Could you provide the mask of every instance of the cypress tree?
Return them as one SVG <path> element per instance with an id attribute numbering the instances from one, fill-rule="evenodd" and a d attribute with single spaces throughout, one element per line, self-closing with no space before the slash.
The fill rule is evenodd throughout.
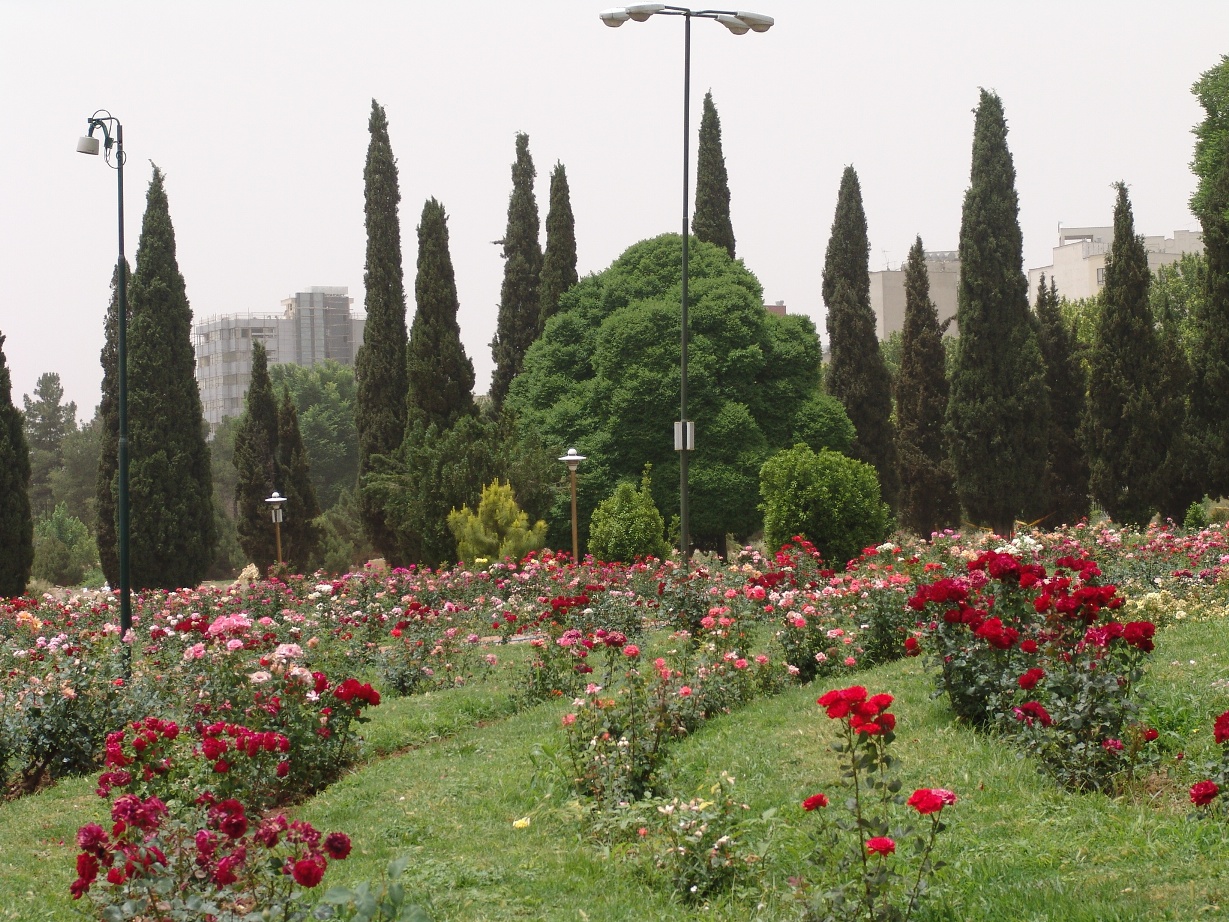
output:
<path id="1" fill-rule="evenodd" d="M 493 373 L 490 394 L 494 410 L 499 411 L 512 380 L 520 371 L 525 353 L 536 337 L 539 327 L 539 290 L 543 256 L 539 241 L 539 217 L 533 186 L 536 174 L 528 147 L 528 134 L 518 133 L 516 139 L 516 160 L 512 167 L 513 188 L 509 202 L 507 229 L 502 241 L 505 266 L 495 337 L 491 344 L 495 368 Z"/>
<path id="2" fill-rule="evenodd" d="M 850 452 L 854 457 L 876 467 L 883 500 L 895 509 L 899 485 L 891 402 L 891 379 L 877 342 L 875 318 L 870 302 L 867 225 L 857 174 L 852 166 L 847 166 L 843 174 L 823 272 L 822 292 L 827 309 L 826 322 L 831 356 L 826 377 L 828 393 L 841 401 L 858 434 Z"/>
<path id="3" fill-rule="evenodd" d="M 691 230 L 698 239 L 723 247 L 731 258 L 735 258 L 735 239 L 730 216 L 730 194 L 727 171 L 722 150 L 720 120 L 709 90 L 704 98 L 698 145 L 695 204 Z"/>
<path id="4" fill-rule="evenodd" d="M 944 428 L 948 391 L 945 369 L 945 352 L 937 309 L 929 295 L 929 281 L 921 237 L 910 250 L 905 269 L 905 312 L 896 395 L 901 486 L 899 519 L 902 525 L 925 538 L 936 530 L 959 524 L 959 509 Z"/>
<path id="5" fill-rule="evenodd" d="M 453 266 L 450 254 L 446 212 L 442 205 L 433 198 L 425 203 L 418 231 L 418 257 L 415 287 L 416 309 L 408 344 L 408 391 L 411 415 L 442 428 L 451 427 L 458 418 L 473 411 L 474 369 L 462 345 L 457 315 L 459 307 Z"/>
<path id="6" fill-rule="evenodd" d="M 195 358 L 192 340 L 192 315 L 176 256 L 175 238 L 161 171 L 155 166 L 148 193 L 130 296 L 129 402 L 131 542 L 131 572 L 133 587 L 177 588 L 198 585 L 212 561 L 216 538 L 212 499 L 212 476 L 199 392 L 194 376 Z"/>
<path id="7" fill-rule="evenodd" d="M 320 516 L 321 511 L 311 477 L 310 466 L 299 427 L 297 410 L 291 397 L 288 385 L 283 385 L 282 401 L 278 409 L 277 465 L 283 494 L 287 500 L 281 529 L 284 559 L 301 573 L 314 569 L 319 554 L 320 532 L 315 520 Z"/>
<path id="8" fill-rule="evenodd" d="M 563 163 L 557 163 L 551 175 L 549 211 L 546 220 L 546 242 L 540 279 L 540 291 L 538 331 L 540 337 L 547 320 L 557 312 L 561 295 L 578 282 L 575 224 L 570 201 L 570 192 Z"/>
<path id="9" fill-rule="evenodd" d="M 103 374 L 98 415 L 101 427 L 97 478 L 95 488 L 96 510 L 95 537 L 102 571 L 109 585 L 116 588 L 120 583 L 117 524 L 119 414 L 118 409 L 118 296 L 119 268 L 118 263 L 111 280 L 111 296 L 106 314 L 104 343 L 100 356 Z M 130 270 L 125 262 L 124 269 L 127 278 L 132 279 Z"/>
<path id="10" fill-rule="evenodd" d="M 1190 504 L 1201 500 L 1205 492 L 1206 468 L 1198 463 L 1197 444 L 1188 424 L 1189 406 L 1192 396 L 1192 368 L 1182 343 L 1181 323 L 1166 295 L 1160 306 L 1159 317 L 1154 310 L 1154 319 L 1158 321 L 1155 388 L 1160 426 L 1159 444 L 1164 447 L 1164 459 L 1156 474 L 1154 495 L 1161 516 L 1181 523 Z"/>
<path id="11" fill-rule="evenodd" d="M 355 417 L 359 446 L 359 481 L 370 472 L 374 456 L 393 454 L 399 447 L 405 431 L 408 392 L 406 313 L 398 206 L 400 199 L 396 165 L 388 135 L 388 125 L 384 109 L 373 99 L 369 125 L 370 139 L 364 173 L 367 244 L 364 280 L 367 318 L 363 344 L 356 357 L 356 404 Z M 368 495 L 360 491 L 360 502 L 364 529 L 374 547 L 386 557 L 395 554 L 395 541 L 381 507 L 364 498 Z"/>
<path id="12" fill-rule="evenodd" d="M 1097 323 L 1090 366 L 1088 415 L 1087 419 L 1091 489 L 1094 497 L 1116 522 L 1141 526 L 1149 521 L 1156 509 L 1155 476 L 1164 459 L 1165 447 L 1159 443 L 1159 409 L 1154 391 L 1157 372 L 1156 352 L 1157 344 L 1148 295 L 1150 276 L 1143 238 L 1135 234 L 1133 215 L 1125 184 L 1118 182 L 1113 242 L 1106 260 L 1103 308 Z"/>
<path id="13" fill-rule="evenodd" d="M 3 348 L 5 336 L 0 333 L 0 549 L 0 599 L 24 595 L 33 562 L 33 521 L 30 504 L 29 485 L 31 471 L 28 446 L 25 438 L 22 414 L 12 402 L 11 378 Z"/>
<path id="14" fill-rule="evenodd" d="M 1036 312 L 1039 345 L 1045 364 L 1050 407 L 1046 476 L 1044 488 L 1046 525 L 1052 527 L 1064 524 L 1073 524 L 1088 516 L 1090 510 L 1088 462 L 1081 439 L 1087 384 L 1079 355 L 1074 325 L 1066 323 L 1062 315 L 1057 291 L 1053 278 L 1048 287 L 1044 273 L 1040 278 L 1036 299 Z"/>
<path id="15" fill-rule="evenodd" d="M 245 411 L 238 424 L 235 434 L 233 462 L 237 473 L 235 494 L 236 522 L 239 543 L 247 559 L 264 572 L 276 561 L 276 540 L 266 500 L 276 490 L 286 496 L 284 480 L 279 475 L 277 462 L 279 442 L 279 418 L 278 409 L 267 367 L 267 354 L 262 342 L 252 341 L 252 367 L 245 403 Z M 297 511 L 288 504 L 285 515 L 288 520 Z"/>
<path id="16" fill-rule="evenodd" d="M 1001 535 L 1011 533 L 1015 520 L 1039 509 L 1045 468 L 1048 407 L 1044 366 L 1029 306 L 1028 283 L 1024 273 L 1014 166 L 1006 142 L 1007 128 L 1000 98 L 982 89 L 975 120 L 970 186 L 964 198 L 959 247 L 961 263 L 957 316 L 959 332 L 947 416 L 958 494 L 965 511 L 974 523 L 988 525 Z"/>

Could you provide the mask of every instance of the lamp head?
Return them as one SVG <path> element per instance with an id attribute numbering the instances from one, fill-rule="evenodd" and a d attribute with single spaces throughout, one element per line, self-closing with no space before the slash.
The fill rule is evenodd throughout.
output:
<path id="1" fill-rule="evenodd" d="M 640 22 L 644 22 L 654 14 L 662 11 L 666 6 L 661 3 L 634 3 L 628 5 L 625 9 L 629 17 L 635 21 Z"/>
<path id="2" fill-rule="evenodd" d="M 93 130 L 93 126 L 91 126 L 89 135 L 80 137 L 77 146 L 77 152 L 92 155 L 98 155 L 100 147 L 98 139 L 92 136 Z"/>
<path id="3" fill-rule="evenodd" d="M 601 20 L 609 27 L 616 28 L 620 26 L 632 16 L 627 9 L 621 8 L 613 8 L 602 11 L 599 15 Z"/>
<path id="4" fill-rule="evenodd" d="M 576 472 L 580 462 L 586 460 L 586 456 L 579 455 L 575 448 L 569 448 L 566 454 L 558 459 L 566 464 L 570 472 Z"/>
<path id="5" fill-rule="evenodd" d="M 726 14 L 718 14 L 714 18 L 735 35 L 740 35 L 744 34 L 750 30 L 750 25 L 737 16 Z"/>
<path id="6" fill-rule="evenodd" d="M 775 19 L 768 15 L 745 11 L 738 11 L 736 15 L 738 19 L 742 20 L 752 30 L 759 33 L 768 31 L 775 23 Z"/>
<path id="7" fill-rule="evenodd" d="M 281 496 L 279 492 L 275 491 L 272 496 L 266 499 L 265 502 L 271 505 L 272 508 L 276 510 L 286 503 L 286 497 Z"/>

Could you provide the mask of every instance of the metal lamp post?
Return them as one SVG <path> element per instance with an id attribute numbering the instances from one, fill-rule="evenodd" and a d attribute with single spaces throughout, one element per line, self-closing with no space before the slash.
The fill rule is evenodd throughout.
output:
<path id="1" fill-rule="evenodd" d="M 687 420 L 688 315 L 689 247 L 689 111 L 691 20 L 695 18 L 716 20 L 737 36 L 751 31 L 764 33 L 775 23 L 774 17 L 746 11 L 696 10 L 659 3 L 635 3 L 624 7 L 609 9 L 600 13 L 600 18 L 607 26 L 618 27 L 628 20 L 643 22 L 655 15 L 680 16 L 684 19 L 683 146 L 681 308 L 680 419 L 675 424 L 675 450 L 679 452 L 680 464 L 680 549 L 684 572 L 688 571 L 690 560 L 689 506 L 688 495 L 688 454 L 695 449 L 694 421 Z"/>
<path id="2" fill-rule="evenodd" d="M 586 460 L 586 456 L 579 455 L 575 448 L 569 448 L 566 454 L 557 459 L 567 464 L 570 475 L 572 548 L 574 563 L 579 563 L 578 540 L 577 491 L 577 470 L 580 462 Z"/>
<path id="3" fill-rule="evenodd" d="M 118 316 L 117 320 L 118 442 L 117 548 L 120 576 L 120 621 L 125 678 L 131 674 L 131 648 L 127 641 L 132 622 L 131 605 L 129 506 L 129 468 L 127 410 L 127 354 L 126 337 L 127 319 L 125 246 L 124 241 L 124 165 L 126 158 L 123 148 L 122 123 L 106 110 L 97 110 L 88 120 L 88 135 L 79 138 L 77 152 L 96 156 L 99 152 L 99 139 L 93 136 L 96 130 L 102 131 L 105 163 L 116 170 L 118 179 Z"/>
<path id="4" fill-rule="evenodd" d="M 283 506 L 286 502 L 286 498 L 281 496 L 276 490 L 265 502 L 269 505 L 271 516 L 275 529 L 275 534 L 277 561 L 279 567 L 283 566 L 280 526 L 283 520 Z"/>

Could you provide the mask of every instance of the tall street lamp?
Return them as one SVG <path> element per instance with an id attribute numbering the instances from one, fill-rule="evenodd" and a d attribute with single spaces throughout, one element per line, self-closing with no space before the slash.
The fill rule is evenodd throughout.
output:
<path id="1" fill-rule="evenodd" d="M 570 474 L 571 516 L 573 563 L 579 563 L 578 540 L 577 493 L 577 470 L 580 462 L 586 460 L 586 456 L 579 455 L 575 448 L 569 448 L 566 454 L 558 459 L 566 464 Z"/>
<path id="2" fill-rule="evenodd" d="M 279 492 L 274 491 L 271 497 L 264 500 L 269 506 L 271 513 L 271 519 L 275 528 L 275 534 L 277 561 L 279 568 L 283 565 L 280 526 L 283 520 L 283 506 L 286 502 L 286 498 L 281 496 Z"/>
<path id="3" fill-rule="evenodd" d="M 682 265 L 681 270 L 681 348 L 680 371 L 680 420 L 674 424 L 675 450 L 679 452 L 680 464 L 680 549 L 684 572 L 688 571 L 690 560 L 689 506 L 688 495 L 688 454 L 695 449 L 694 422 L 687 419 L 688 317 L 689 247 L 689 111 L 691 20 L 695 18 L 716 20 L 737 36 L 749 31 L 765 32 L 775 23 L 773 17 L 747 11 L 696 10 L 659 3 L 635 3 L 628 6 L 601 11 L 600 18 L 607 26 L 618 27 L 628 20 L 643 22 L 655 15 L 682 16 L 685 22 L 683 101 Z"/>
<path id="4" fill-rule="evenodd" d="M 96 130 L 102 131 L 105 162 L 118 173 L 118 312 L 117 323 L 118 435 L 118 476 L 117 521 L 118 559 L 120 575 L 120 621 L 125 677 L 130 676 L 131 650 L 128 637 L 131 626 L 131 588 L 129 546 L 129 466 L 127 412 L 127 359 L 126 330 L 127 326 L 126 267 L 124 236 L 124 196 L 123 169 L 126 158 L 123 148 L 122 123 L 106 110 L 97 110 L 88 120 L 88 135 L 79 138 L 77 152 L 95 156 L 99 154 L 99 140 L 94 135 Z"/>

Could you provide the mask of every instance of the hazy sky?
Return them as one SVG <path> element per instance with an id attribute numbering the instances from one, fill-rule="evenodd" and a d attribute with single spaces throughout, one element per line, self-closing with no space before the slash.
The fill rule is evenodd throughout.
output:
<path id="1" fill-rule="evenodd" d="M 56 371 L 84 417 L 98 401 L 103 321 L 116 245 L 116 177 L 101 161 L 74 152 L 91 112 L 106 107 L 125 124 L 128 256 L 134 259 L 152 159 L 165 171 L 180 264 L 196 318 L 236 311 L 278 311 L 281 299 L 314 285 L 347 285 L 361 308 L 365 242 L 362 179 L 371 98 L 385 106 L 399 167 L 408 312 L 412 318 L 417 225 L 425 199 L 436 196 L 448 210 L 464 344 L 486 390 L 502 268 L 498 240 L 504 232 L 516 131 L 529 133 L 543 222 L 551 167 L 562 160 L 570 178 L 581 274 L 602 270 L 631 243 L 681 226 L 682 20 L 660 17 L 610 30 L 597 17 L 609 0 L 325 2 L 77 2 L 0 0 L 0 85 L 5 86 L 3 159 L 0 163 L 0 270 L 8 281 L 0 318 L 17 406 L 42 372 Z M 1229 50 L 1229 2 L 935 2 L 931 3 L 765 0 L 756 10 L 777 17 L 771 32 L 735 37 L 713 21 L 693 24 L 692 129 L 704 91 L 711 88 L 721 118 L 738 252 L 773 300 L 822 324 L 820 274 L 842 168 L 852 163 L 859 171 L 869 225 L 872 269 L 899 265 L 919 232 L 927 249 L 956 249 L 978 87 L 996 89 L 1005 103 L 1021 205 L 1026 267 L 1048 264 L 1058 225 L 1110 224 L 1115 179 L 1128 182 L 1140 233 L 1199 227 L 1189 212 L 1192 127 L 1202 115 L 1189 86 Z"/>

